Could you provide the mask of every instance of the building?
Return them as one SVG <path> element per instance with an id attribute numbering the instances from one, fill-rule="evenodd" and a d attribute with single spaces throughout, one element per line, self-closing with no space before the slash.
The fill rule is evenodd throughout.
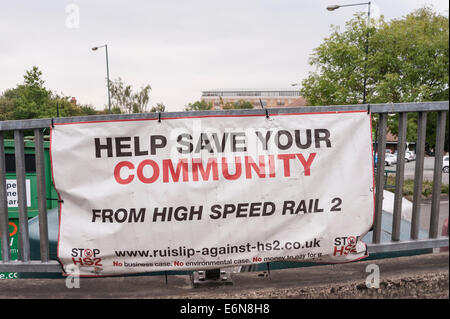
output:
<path id="1" fill-rule="evenodd" d="M 212 103 L 215 110 L 220 110 L 224 104 L 231 102 L 232 103 L 240 101 L 247 101 L 253 104 L 254 108 L 261 108 L 261 103 L 264 108 L 289 107 L 294 107 L 303 106 L 306 104 L 306 100 L 300 96 L 299 89 L 285 88 L 283 89 L 221 89 L 202 91 L 201 100 Z"/>
<path id="2" fill-rule="evenodd" d="M 386 150 L 390 152 L 391 153 L 396 153 L 398 148 L 398 136 L 397 136 L 392 133 L 391 133 L 388 128 L 386 136 Z M 406 140 L 406 150 L 412 151 L 415 152 L 415 141 L 410 142 Z"/>

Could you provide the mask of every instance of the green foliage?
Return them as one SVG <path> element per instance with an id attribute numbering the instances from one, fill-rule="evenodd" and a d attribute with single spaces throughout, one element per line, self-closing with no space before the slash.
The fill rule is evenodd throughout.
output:
<path id="1" fill-rule="evenodd" d="M 14 103 L 12 99 L 7 98 L 3 96 L 0 96 L 0 121 L 3 121 L 13 119 L 14 111 Z"/>
<path id="2" fill-rule="evenodd" d="M 80 108 L 81 115 L 95 115 L 99 114 L 99 112 L 91 106 L 89 105 L 82 105 L 78 108 Z"/>
<path id="3" fill-rule="evenodd" d="M 39 70 L 37 66 L 33 66 L 31 70 L 26 71 L 26 73 L 24 76 L 24 85 L 29 86 L 27 87 L 43 88 L 44 82 L 41 77 L 43 72 Z"/>
<path id="4" fill-rule="evenodd" d="M 206 110 L 210 110 L 213 108 L 213 104 L 209 102 L 203 101 L 197 101 L 193 103 L 189 103 L 186 107 L 185 105 L 184 111 L 197 111 Z"/>
<path id="5" fill-rule="evenodd" d="M 448 72 L 449 62 L 449 22 L 448 17 L 435 14 L 430 8 L 422 8 L 408 15 L 404 19 L 394 20 L 389 23 L 383 23 L 379 30 L 371 38 L 371 45 L 376 49 L 369 53 L 373 56 L 374 63 L 369 72 L 378 85 L 372 89 L 372 103 L 385 102 L 414 102 L 448 100 L 449 80 Z M 379 71 L 378 77 L 373 76 Z"/>
<path id="6" fill-rule="evenodd" d="M 226 110 L 227 109 L 251 109 L 253 108 L 253 104 L 251 102 L 242 100 L 238 100 L 240 101 L 233 102 L 229 102 L 222 104 L 222 109 Z"/>
<path id="7" fill-rule="evenodd" d="M 133 90 L 130 85 L 126 85 L 120 77 L 117 79 L 109 82 L 110 91 L 111 95 L 111 103 L 112 113 L 117 113 L 119 109 L 121 113 L 143 113 L 147 111 L 150 95 L 150 91 L 151 89 L 150 84 L 140 88 L 137 92 L 133 92 Z"/>
<path id="8" fill-rule="evenodd" d="M 364 77 L 367 76 L 367 103 L 391 103 L 448 100 L 449 80 L 448 72 L 449 62 L 448 18 L 444 16 L 435 14 L 430 8 L 423 8 L 413 12 L 402 19 L 385 22 L 383 18 L 376 22 L 372 20 L 371 25 L 367 26 L 365 14 L 359 14 L 347 23 L 345 31 L 340 32 L 339 28 L 334 27 L 331 35 L 314 52 L 309 63 L 318 69 L 302 82 L 301 94 L 308 99 L 309 105 L 324 105 L 357 104 L 362 102 L 363 86 Z M 369 45 L 367 67 L 365 73 L 365 51 L 367 38 Z"/>
<path id="9" fill-rule="evenodd" d="M 310 59 L 310 64 L 316 67 L 317 71 L 310 73 L 309 77 L 302 82 L 301 94 L 307 99 L 309 105 L 334 105 L 357 104 L 362 102 L 363 94 L 364 66 L 366 42 L 367 36 L 371 37 L 376 27 L 367 27 L 366 23 L 366 19 L 363 14 L 359 14 L 353 19 L 347 22 L 345 31 L 341 33 L 338 27 L 333 26 L 333 31 L 329 37 L 316 49 Z"/>
<path id="10" fill-rule="evenodd" d="M 165 112 L 166 108 L 164 104 L 162 103 L 157 103 L 156 106 L 151 107 L 150 112 Z"/>
<path id="11" fill-rule="evenodd" d="M 14 120 L 40 118 L 49 118 L 59 116 L 61 117 L 87 115 L 96 114 L 97 112 L 93 107 L 85 105 L 79 106 L 75 105 L 70 102 L 70 97 L 61 96 L 44 87 L 44 81 L 42 78 L 42 73 L 37 66 L 33 66 L 31 70 L 26 71 L 23 84 L 19 84 L 14 88 L 6 90 L 0 97 L 0 120 Z M 59 108 L 59 115 L 57 110 Z"/>
<path id="12" fill-rule="evenodd" d="M 367 25 L 367 15 L 358 14 L 346 24 L 345 30 L 341 32 L 338 27 L 333 27 L 332 33 L 314 52 L 310 59 L 310 64 L 317 68 L 302 83 L 301 94 L 306 98 L 309 105 L 341 105 L 362 103 L 364 78 L 367 78 L 367 94 L 366 103 L 388 103 L 441 101 L 449 99 L 449 17 L 437 14 L 429 8 L 425 7 L 414 11 L 403 18 L 386 22 L 382 16 L 379 21 L 372 20 L 370 25 Z M 435 114 L 429 114 L 427 126 L 427 144 L 431 146 L 435 145 Z M 408 140 L 414 141 L 417 131 L 417 114 L 410 114 L 408 118 Z M 398 131 L 397 117 L 390 117 L 388 123 L 390 131 L 395 135 Z M 367 64 L 365 64 L 367 38 L 369 45 Z"/>
<path id="13" fill-rule="evenodd" d="M 407 179 L 403 181 L 402 197 L 403 196 L 413 196 L 414 192 L 414 180 L 412 179 Z M 422 197 L 424 198 L 428 198 L 432 195 L 433 187 L 433 183 L 432 181 L 424 180 L 422 183 Z M 449 194 L 449 184 L 442 184 L 441 187 L 441 194 Z M 389 175 L 386 182 L 389 185 L 395 186 L 395 176 L 394 176 Z"/>

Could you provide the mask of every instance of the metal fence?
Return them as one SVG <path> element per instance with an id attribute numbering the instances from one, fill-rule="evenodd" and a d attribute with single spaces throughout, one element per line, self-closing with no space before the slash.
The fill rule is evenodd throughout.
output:
<path id="1" fill-rule="evenodd" d="M 90 121 L 103 121 L 123 119 L 142 119 L 155 118 L 160 121 L 171 118 L 194 116 L 234 115 L 238 114 L 274 116 L 279 114 L 363 110 L 372 113 L 376 126 L 377 136 L 375 140 L 375 148 L 378 155 L 376 170 L 375 214 L 372 243 L 368 244 L 369 253 L 385 252 L 444 247 L 449 245 L 449 236 L 438 236 L 438 228 L 444 147 L 444 141 L 449 102 L 444 102 L 351 105 L 339 106 L 264 109 L 185 112 L 155 113 L 120 115 L 104 115 L 64 118 L 21 120 L 0 122 L 0 226 L 2 259 L 0 263 L 0 271 L 7 272 L 62 272 L 59 261 L 49 259 L 49 244 L 45 187 L 44 156 L 44 131 L 57 123 L 66 123 Z M 398 144 L 392 232 L 391 241 L 381 242 L 381 229 L 383 198 L 386 144 L 386 136 L 388 128 L 388 117 L 398 113 Z M 25 172 L 24 133 L 34 131 L 35 147 L 37 192 L 39 213 L 40 260 L 30 260 L 30 243 L 28 230 L 27 202 Z M 404 177 L 407 116 L 411 113 L 418 113 L 413 204 L 410 240 L 400 240 L 400 232 L 402 205 L 402 190 Z M 15 158 L 19 220 L 19 260 L 11 260 L 9 240 L 4 140 L 6 131 L 13 131 L 15 144 Z M 419 220 L 421 213 L 421 194 L 424 166 L 427 115 L 431 112 L 437 113 L 432 202 L 428 238 L 419 240 Z"/>

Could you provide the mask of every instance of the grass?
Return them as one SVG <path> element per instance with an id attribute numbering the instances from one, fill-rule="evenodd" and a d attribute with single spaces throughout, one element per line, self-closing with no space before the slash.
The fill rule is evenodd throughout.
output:
<path id="1" fill-rule="evenodd" d="M 406 179 L 403 183 L 403 196 L 413 196 L 414 192 L 414 180 L 412 179 Z M 431 181 L 426 181 L 424 180 L 422 184 L 422 196 L 425 198 L 430 198 L 432 194 L 433 188 L 433 182 Z M 442 184 L 441 187 L 441 194 L 447 195 L 448 197 L 449 193 L 449 184 Z M 385 185 L 394 186 L 395 186 L 395 176 L 388 176 L 387 180 Z"/>

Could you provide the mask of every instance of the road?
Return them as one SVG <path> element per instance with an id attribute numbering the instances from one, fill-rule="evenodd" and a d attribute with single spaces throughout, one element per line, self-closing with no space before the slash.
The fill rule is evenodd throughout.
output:
<path id="1" fill-rule="evenodd" d="M 424 164 L 423 179 L 428 181 L 432 181 L 433 179 L 434 165 L 435 158 L 433 157 L 425 157 L 424 160 Z M 415 173 L 415 169 L 416 161 L 410 161 L 412 162 L 405 163 L 405 169 L 404 173 L 405 179 L 414 179 Z M 442 173 L 442 183 L 445 184 L 449 184 L 449 174 L 447 173 Z M 395 171 L 396 169 L 396 165 L 392 165 L 390 166 L 386 166 L 385 169 L 388 170 Z"/>

